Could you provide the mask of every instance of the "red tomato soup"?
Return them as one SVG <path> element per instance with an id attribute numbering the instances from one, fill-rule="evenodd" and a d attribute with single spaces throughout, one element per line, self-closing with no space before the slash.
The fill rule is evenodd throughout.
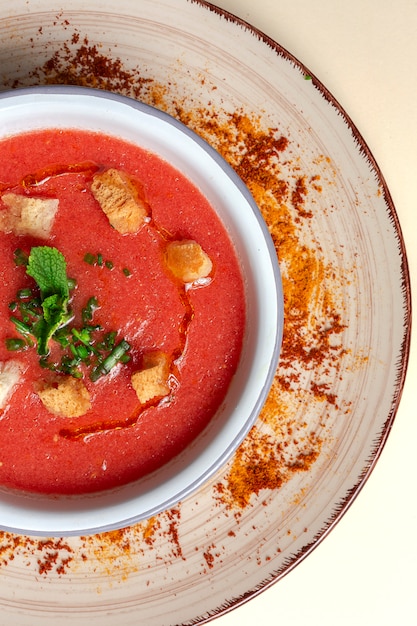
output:
<path id="1" fill-rule="evenodd" d="M 113 488 L 141 478 L 176 456 L 204 429 L 223 400 L 240 359 L 245 322 L 245 292 L 240 266 L 227 232 L 211 206 L 197 188 L 177 170 L 157 156 L 117 138 L 85 131 L 51 129 L 13 136 L 0 142 L 0 405 L 0 486 L 45 494 L 81 494 Z M 57 255 L 65 263 L 67 297 L 61 278 L 55 276 Z M 43 336 L 46 349 L 39 353 Z"/>

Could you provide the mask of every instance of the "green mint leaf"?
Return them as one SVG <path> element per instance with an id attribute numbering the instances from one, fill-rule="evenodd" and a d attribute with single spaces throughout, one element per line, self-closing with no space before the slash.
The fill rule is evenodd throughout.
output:
<path id="1" fill-rule="evenodd" d="M 48 345 L 51 338 L 57 330 L 68 322 L 70 318 L 68 313 L 69 289 L 65 258 L 58 249 L 47 246 L 39 246 L 31 249 L 26 269 L 27 274 L 35 280 L 40 290 L 41 296 L 41 305 L 43 313 L 43 317 L 33 325 L 33 333 L 37 340 L 39 355 L 47 355 L 49 351 Z"/>
<path id="2" fill-rule="evenodd" d="M 48 345 L 50 340 L 58 329 L 67 323 L 70 319 L 68 312 L 68 298 L 61 298 L 61 296 L 55 294 L 45 298 L 42 303 L 43 317 L 33 324 L 32 331 L 37 341 L 37 350 L 39 355 L 47 355 L 49 351 Z"/>
<path id="3" fill-rule="evenodd" d="M 58 294 L 54 294 L 49 296 L 42 301 L 42 307 L 44 315 L 44 319 L 47 324 L 52 326 L 56 325 L 58 321 L 61 321 L 63 313 L 65 313 L 67 309 L 67 298 L 63 298 Z"/>
<path id="4" fill-rule="evenodd" d="M 41 296 L 42 300 L 52 295 L 59 295 L 64 299 L 69 297 L 68 278 L 66 272 L 66 263 L 65 258 L 60 251 L 55 248 L 47 246 L 38 246 L 31 249 L 28 262 L 26 269 L 27 274 L 35 280 L 41 292 Z"/>
<path id="5" fill-rule="evenodd" d="M 14 351 L 24 350 L 35 345 L 32 339 L 36 341 L 41 366 L 56 372 L 68 374 L 76 378 L 84 377 L 82 367 L 89 369 L 91 380 L 95 382 L 101 377 L 106 375 L 119 363 L 127 363 L 130 358 L 130 344 L 124 339 L 116 343 L 117 331 L 105 332 L 100 325 L 92 324 L 94 313 L 100 306 L 96 296 L 89 298 L 86 305 L 82 310 L 83 327 L 79 328 L 71 327 L 73 316 L 70 306 L 70 291 L 74 289 L 76 282 L 67 278 L 65 258 L 58 249 L 46 246 L 39 246 L 31 249 L 29 257 L 25 256 L 26 261 L 20 265 L 25 265 L 27 274 L 35 280 L 40 292 L 40 298 L 36 290 L 28 287 L 19 290 L 14 301 L 8 305 L 10 310 L 14 314 L 10 318 L 21 337 L 6 339 L 7 350 Z M 51 340 L 56 341 L 64 353 L 59 364 L 49 361 L 50 352 L 49 345 Z"/>

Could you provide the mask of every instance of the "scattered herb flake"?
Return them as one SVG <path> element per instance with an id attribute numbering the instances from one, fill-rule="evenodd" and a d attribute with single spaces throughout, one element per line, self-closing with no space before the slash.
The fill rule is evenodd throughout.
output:
<path id="1" fill-rule="evenodd" d="M 9 351 L 22 351 L 28 348 L 29 347 L 27 343 L 24 339 L 14 338 L 10 338 L 6 339 L 6 346 Z"/>
<path id="2" fill-rule="evenodd" d="M 86 253 L 84 256 L 84 261 L 88 264 L 92 266 L 95 265 L 96 261 L 96 257 L 94 254 L 90 253 Z"/>
<path id="3" fill-rule="evenodd" d="M 16 266 L 26 266 L 28 262 L 28 255 L 21 249 L 19 248 L 14 251 L 14 262 Z"/>

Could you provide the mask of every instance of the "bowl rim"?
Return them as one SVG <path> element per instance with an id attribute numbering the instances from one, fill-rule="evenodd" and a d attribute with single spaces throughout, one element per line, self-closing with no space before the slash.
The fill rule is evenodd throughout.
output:
<path id="1" fill-rule="evenodd" d="M 32 107 L 36 104 L 47 107 L 51 104 L 65 106 L 71 101 L 81 106 L 88 106 L 91 99 L 103 114 L 107 109 L 122 114 L 122 109 L 128 117 L 142 118 L 183 138 L 187 147 L 197 150 L 202 159 L 207 159 L 219 175 L 224 177 L 225 191 L 232 188 L 251 213 L 252 222 L 258 230 L 258 235 L 262 240 L 263 250 L 249 260 L 249 264 L 266 253 L 262 263 L 258 262 L 257 269 L 268 272 L 268 298 L 259 298 L 252 312 L 258 329 L 268 323 L 268 343 L 263 334 L 262 345 L 269 353 L 257 390 L 256 398 L 252 400 L 251 409 L 239 428 L 230 434 L 227 445 L 218 456 L 214 455 L 209 464 L 191 480 L 182 480 L 180 489 L 172 489 L 172 493 L 157 505 L 145 507 L 141 512 L 132 513 L 144 493 L 154 492 L 159 470 L 140 480 L 141 486 L 140 494 L 130 485 L 87 496 L 53 497 L 22 493 L 0 488 L 0 529 L 24 534 L 60 536 L 93 534 L 131 525 L 172 507 L 196 491 L 226 464 L 255 422 L 271 388 L 278 363 L 283 333 L 283 293 L 281 276 L 276 249 L 268 228 L 252 195 L 237 173 L 209 143 L 180 121 L 164 111 L 130 97 L 95 88 L 66 85 L 46 85 L 20 88 L 0 93 L 0 118 L 7 109 Z M 207 437 L 213 436 L 213 427 L 209 425 L 188 448 L 192 467 L 199 467 L 199 454 L 206 454 Z M 169 462 L 163 470 L 167 477 L 178 460 L 177 456 L 173 463 Z M 17 132 L 5 132 L 2 128 L 0 140 Z M 128 501 L 130 513 L 121 514 Z M 205 195 L 213 186 L 207 182 L 207 188 L 202 190 Z M 58 125 L 53 123 L 39 128 L 54 128 Z M 201 187 L 187 172 L 181 172 Z M 250 342 L 257 342 L 258 336 L 251 336 Z M 257 308 L 259 303 L 266 304 L 262 310 Z M 35 124 L 25 130 L 35 130 Z M 62 128 L 74 127 L 63 123 Z M 106 130 L 101 130 L 106 134 L 115 134 Z M 220 435 L 214 431 L 215 440 Z M 182 171 L 180 166 L 170 163 Z M 168 477 L 170 485 L 174 479 Z M 244 266 L 249 267 L 246 258 Z"/>

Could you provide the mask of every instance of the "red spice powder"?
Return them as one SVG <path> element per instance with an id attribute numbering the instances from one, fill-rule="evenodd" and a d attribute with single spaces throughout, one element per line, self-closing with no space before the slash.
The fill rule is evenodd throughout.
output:
<path id="1" fill-rule="evenodd" d="M 54 573 L 60 576 L 66 574 L 71 563 L 75 557 L 74 549 L 64 539 L 53 539 L 39 540 L 2 531 L 0 533 L 0 565 L 6 566 L 13 561 L 17 553 L 22 553 L 28 556 L 34 563 L 39 574 L 44 575 Z"/>

